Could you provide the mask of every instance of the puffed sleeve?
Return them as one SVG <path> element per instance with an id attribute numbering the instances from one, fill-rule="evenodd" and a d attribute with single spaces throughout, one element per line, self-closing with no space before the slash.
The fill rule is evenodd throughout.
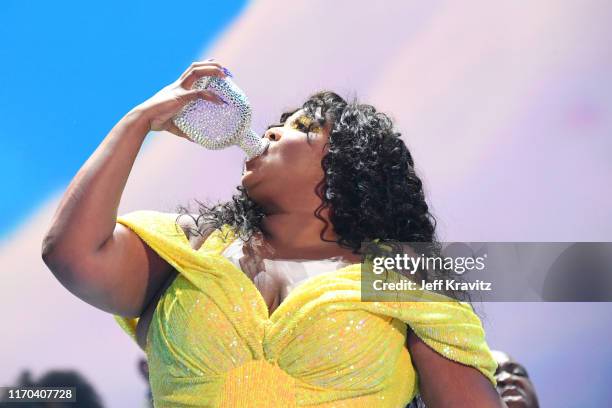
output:
<path id="1" fill-rule="evenodd" d="M 234 231 L 228 224 L 224 224 L 221 229 L 216 231 L 210 235 L 200 249 L 194 250 L 180 225 L 176 222 L 179 214 L 162 212 L 151 210 L 137 210 L 118 217 L 117 222 L 131 229 L 153 250 L 163 259 L 167 261 L 178 273 L 196 287 L 205 287 L 211 279 L 220 279 L 223 274 L 222 261 L 217 257 L 208 256 L 211 253 L 217 253 L 235 238 Z M 136 326 L 139 318 L 131 318 L 115 315 L 114 318 L 121 328 L 136 341 Z"/>
<path id="2" fill-rule="evenodd" d="M 190 263 L 197 262 L 195 258 L 195 253 L 192 249 L 182 229 L 176 222 L 178 214 L 168 213 L 150 210 L 137 210 L 118 217 L 117 222 L 129 228 L 137 234 L 143 241 L 176 269 L 187 274 L 191 268 L 188 267 Z M 125 332 L 136 342 L 136 327 L 138 322 L 138 318 L 130 318 L 117 315 L 113 315 L 114 318 L 124 332 Z"/>
<path id="3" fill-rule="evenodd" d="M 451 360 L 476 368 L 496 387 L 496 381 L 494 376 L 497 366 L 486 341 L 485 334 L 481 321 L 469 303 L 459 301 L 431 292 L 421 291 L 416 301 L 380 302 L 364 302 L 361 306 L 376 314 L 393 317 L 407 324 L 422 341 L 443 356 Z M 449 301 L 441 301 L 442 297 Z"/>

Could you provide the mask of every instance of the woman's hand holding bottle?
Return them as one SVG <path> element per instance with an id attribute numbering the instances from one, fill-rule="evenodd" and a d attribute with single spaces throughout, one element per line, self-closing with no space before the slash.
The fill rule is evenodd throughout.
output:
<path id="1" fill-rule="evenodd" d="M 132 110 L 137 112 L 145 117 L 149 124 L 149 129 L 155 131 L 167 131 L 181 137 L 191 140 L 188 136 L 174 125 L 172 118 L 190 101 L 200 98 L 216 103 L 221 104 L 225 103 L 222 99 L 213 92 L 205 89 L 191 89 L 192 85 L 199 79 L 204 76 L 215 76 L 221 78 L 226 78 L 228 71 L 222 65 L 210 59 L 205 61 L 200 61 L 192 63 L 188 68 L 176 81 L 163 88 L 149 99 L 137 106 Z"/>

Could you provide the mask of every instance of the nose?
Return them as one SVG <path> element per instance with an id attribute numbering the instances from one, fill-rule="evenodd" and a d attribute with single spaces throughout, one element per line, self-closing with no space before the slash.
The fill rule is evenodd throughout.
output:
<path id="1" fill-rule="evenodd" d="M 502 372 L 496 376 L 498 387 L 503 387 L 513 382 L 512 379 L 512 375 L 507 372 L 504 371 Z"/>
<path id="2" fill-rule="evenodd" d="M 277 130 L 279 129 L 270 129 L 266 131 L 264 135 L 264 138 L 268 138 L 270 141 L 274 141 L 276 142 L 280 140 L 281 139 L 281 135 L 280 131 Z"/>

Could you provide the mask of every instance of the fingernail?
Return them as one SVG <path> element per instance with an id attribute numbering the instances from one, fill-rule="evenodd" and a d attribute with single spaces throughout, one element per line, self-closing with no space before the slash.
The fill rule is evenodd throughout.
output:
<path id="1" fill-rule="evenodd" d="M 229 70 L 227 68 L 223 67 L 223 69 L 224 73 L 228 76 L 233 77 L 233 76 Z"/>

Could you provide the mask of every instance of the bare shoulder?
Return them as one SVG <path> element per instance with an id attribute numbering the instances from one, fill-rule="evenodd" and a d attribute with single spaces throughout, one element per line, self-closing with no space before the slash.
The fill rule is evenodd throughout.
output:
<path id="1" fill-rule="evenodd" d="M 177 214 L 177 222 L 181 227 L 192 246 L 195 250 L 199 249 L 206 239 L 215 229 L 213 223 L 200 220 L 201 221 L 197 222 L 199 214 L 189 213 L 191 214 Z"/>

